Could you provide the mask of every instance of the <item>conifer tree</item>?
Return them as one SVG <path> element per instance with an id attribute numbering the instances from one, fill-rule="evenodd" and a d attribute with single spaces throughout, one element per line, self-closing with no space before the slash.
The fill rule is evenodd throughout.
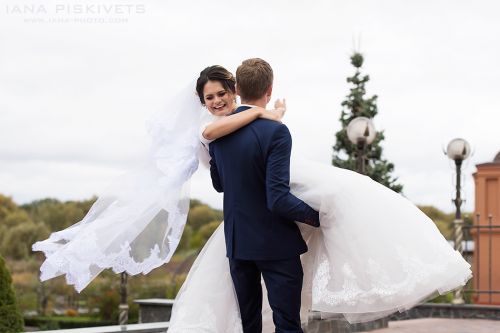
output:
<path id="1" fill-rule="evenodd" d="M 347 82 L 351 84 L 350 93 L 341 104 L 342 108 L 340 119 L 342 126 L 341 130 L 336 133 L 336 143 L 333 147 L 332 165 L 352 170 L 356 170 L 356 157 L 357 147 L 348 138 L 346 129 L 350 121 L 357 117 L 363 116 L 372 119 L 378 114 L 376 94 L 370 97 L 366 96 L 365 84 L 369 81 L 369 75 L 362 75 L 360 70 L 363 64 L 364 59 L 362 53 L 356 52 L 350 58 L 352 64 L 355 68 L 355 72 L 353 76 L 347 78 Z M 366 154 L 365 165 L 366 175 L 378 182 L 397 192 L 401 192 L 403 188 L 391 174 L 394 170 L 394 164 L 390 162 L 382 157 L 382 147 L 380 144 L 384 139 L 384 132 L 379 130 L 373 143 L 367 147 Z"/>
<path id="2" fill-rule="evenodd" d="M 5 333 L 11 333 L 22 332 L 24 329 L 24 324 L 22 316 L 19 310 L 12 285 L 12 279 L 6 266 L 5 261 L 0 255 L 0 332 Z"/>

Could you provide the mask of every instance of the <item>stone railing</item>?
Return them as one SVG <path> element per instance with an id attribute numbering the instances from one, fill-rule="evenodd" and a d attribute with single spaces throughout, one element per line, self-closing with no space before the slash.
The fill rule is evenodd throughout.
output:
<path id="1" fill-rule="evenodd" d="M 303 324 L 304 333 L 317 333 L 336 332 L 340 333 L 361 332 L 387 327 L 388 322 L 387 318 L 366 323 L 358 324 L 349 324 L 345 319 L 334 318 L 322 319 L 314 315 L 313 312 L 308 322 Z M 147 323 L 161 321 L 170 321 L 171 312 L 174 301 L 167 299 L 143 299 L 141 300 L 135 300 L 135 303 L 139 304 L 139 323 Z"/>
<path id="2" fill-rule="evenodd" d="M 469 304 L 461 305 L 426 303 L 405 312 L 395 314 L 387 318 L 366 323 L 356 324 L 350 324 L 343 319 L 334 317 L 326 319 L 317 318 L 314 313 L 309 319 L 308 323 L 304 323 L 303 328 L 305 333 L 343 333 L 364 332 L 380 328 L 387 327 L 388 321 L 425 318 L 459 318 L 500 320 L 500 306 L 469 305 Z M 137 324 L 122 326 L 110 326 L 52 331 L 44 331 L 44 333 L 121 333 L 125 332 L 138 333 L 163 333 L 167 332 L 173 301 L 164 299 L 147 299 L 143 300 L 136 300 L 140 307 L 140 317 L 141 323 Z M 159 322 L 151 322 L 151 320 L 162 320 Z"/>
<path id="3" fill-rule="evenodd" d="M 104 333 L 121 333 L 125 332 L 134 333 L 166 333 L 168 329 L 168 322 L 158 322 L 156 323 L 151 323 L 137 324 L 109 326 L 93 327 L 87 328 L 67 329 L 61 330 L 41 331 L 38 333 Z"/>
<path id="4" fill-rule="evenodd" d="M 139 305 L 139 323 L 165 322 L 170 320 L 172 308 L 175 300 L 169 299 L 142 299 L 133 301 Z"/>

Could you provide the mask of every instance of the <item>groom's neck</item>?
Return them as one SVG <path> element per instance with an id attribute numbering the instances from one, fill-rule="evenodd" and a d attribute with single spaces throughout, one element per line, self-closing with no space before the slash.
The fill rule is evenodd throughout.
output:
<path id="1" fill-rule="evenodd" d="M 257 100 L 246 100 L 242 99 L 240 103 L 245 104 L 257 106 L 262 108 L 266 108 L 267 103 L 268 105 L 268 100 L 267 96 L 263 96 L 263 97 Z"/>

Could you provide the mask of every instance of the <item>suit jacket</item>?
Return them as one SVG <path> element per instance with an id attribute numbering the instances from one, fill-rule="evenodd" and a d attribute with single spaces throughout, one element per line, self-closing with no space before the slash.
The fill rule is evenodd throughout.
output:
<path id="1" fill-rule="evenodd" d="M 209 150 L 211 158 L 210 169 L 213 186 L 219 192 L 224 192 L 224 225 L 227 255 L 230 259 L 255 260 L 276 260 L 292 258 L 307 251 L 307 247 L 295 222 L 296 221 L 319 225 L 319 214 L 308 205 L 291 194 L 289 186 L 290 170 L 290 157 L 292 142 L 288 128 L 284 124 L 264 119 L 258 119 L 237 131 L 210 143 Z M 250 107 L 241 105 L 234 113 L 240 112 Z"/>

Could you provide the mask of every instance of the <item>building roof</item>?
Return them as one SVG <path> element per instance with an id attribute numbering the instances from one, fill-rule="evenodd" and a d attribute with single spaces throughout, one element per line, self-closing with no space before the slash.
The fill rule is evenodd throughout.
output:
<path id="1" fill-rule="evenodd" d="M 493 160 L 494 161 L 482 163 L 481 164 L 477 164 L 476 167 L 485 166 L 489 166 L 500 167 L 500 152 L 498 152 Z"/>
<path id="2" fill-rule="evenodd" d="M 498 152 L 493 161 L 493 163 L 500 163 L 500 152 Z"/>

